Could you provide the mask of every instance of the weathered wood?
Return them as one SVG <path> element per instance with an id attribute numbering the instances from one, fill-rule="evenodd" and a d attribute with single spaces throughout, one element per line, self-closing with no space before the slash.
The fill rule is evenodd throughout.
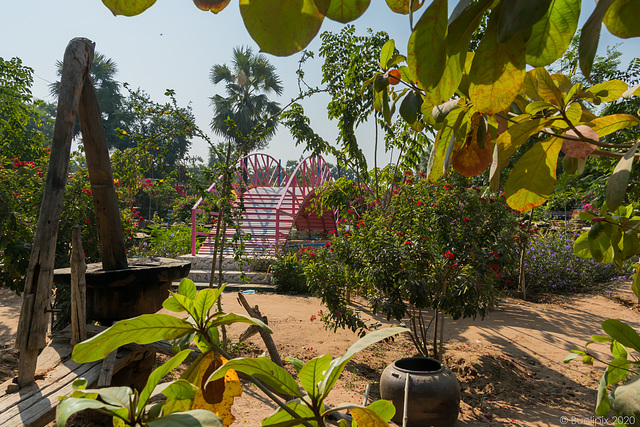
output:
<path id="1" fill-rule="evenodd" d="M 84 79 L 88 75 L 94 52 L 94 45 L 89 39 L 77 38 L 70 41 L 65 51 L 61 76 L 60 92 L 58 98 L 58 108 L 54 130 L 51 153 L 35 236 L 30 256 L 30 260 L 25 283 L 24 295 L 17 335 L 16 346 L 20 351 L 18 383 L 21 388 L 34 381 L 38 352 L 46 346 L 47 319 L 45 309 L 49 305 L 53 280 L 54 261 L 59 221 L 62 209 L 63 195 L 66 182 L 74 126 Z"/>
<path id="2" fill-rule="evenodd" d="M 98 381 L 97 386 L 102 387 L 109 386 L 111 382 L 112 375 L 114 370 L 117 353 L 117 348 L 107 355 L 103 360 L 101 368 L 101 372 Z"/>
<path id="3" fill-rule="evenodd" d="M 264 342 L 271 359 L 275 363 L 282 367 L 284 367 L 278 351 L 272 338 L 270 333 L 259 327 L 259 332 Z M 242 292 L 238 292 L 238 300 L 245 309 L 250 316 L 260 319 L 266 322 L 266 317 L 263 318 L 259 310 L 258 306 L 251 307 L 248 303 Z"/>
<path id="4" fill-rule="evenodd" d="M 115 190 L 107 143 L 100 110 L 96 94 L 90 76 L 87 76 L 82 91 L 79 107 L 79 116 L 89 176 L 94 204 L 102 265 L 105 270 L 117 270 L 127 268 L 127 259 L 117 195 Z"/>
<path id="5" fill-rule="evenodd" d="M 71 324 L 72 328 L 71 345 L 73 346 L 86 339 L 86 282 L 85 273 L 87 269 L 81 238 L 81 231 L 80 227 L 73 227 L 72 233 L 71 272 Z"/>

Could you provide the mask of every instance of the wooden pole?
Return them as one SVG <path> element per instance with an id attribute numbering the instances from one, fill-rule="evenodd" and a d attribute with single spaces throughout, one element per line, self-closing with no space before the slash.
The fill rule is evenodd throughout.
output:
<path id="1" fill-rule="evenodd" d="M 71 345 L 74 346 L 78 343 L 86 340 L 86 280 L 85 273 L 87 269 L 81 238 L 81 228 L 77 226 L 72 228 L 71 276 L 71 324 L 72 328 Z"/>
<path id="2" fill-rule="evenodd" d="M 127 260 L 117 195 L 115 190 L 108 148 L 97 97 L 90 76 L 86 77 L 82 91 L 79 107 L 79 116 L 93 198 L 102 264 L 105 271 L 127 269 Z"/>
<path id="3" fill-rule="evenodd" d="M 280 357 L 279 353 L 273 340 L 271 337 L 270 333 L 261 328 L 257 331 L 259 332 L 266 346 L 272 361 L 281 367 L 283 367 L 282 361 Z M 238 292 L 237 296 L 240 303 L 245 309 L 250 316 L 258 319 L 266 321 L 266 318 L 262 316 L 257 306 L 252 308 L 248 303 L 242 292 Z"/>
<path id="4" fill-rule="evenodd" d="M 75 38 L 68 44 L 64 55 L 57 112 L 50 159 L 38 221 L 25 282 L 20 319 L 17 332 L 16 347 L 20 350 L 18 384 L 21 388 L 33 382 L 39 353 L 46 345 L 47 319 L 45 311 L 50 303 L 59 220 L 61 215 L 64 190 L 66 184 L 71 144 L 75 122 L 84 81 L 89 74 L 94 52 L 94 43 L 85 38 Z"/>

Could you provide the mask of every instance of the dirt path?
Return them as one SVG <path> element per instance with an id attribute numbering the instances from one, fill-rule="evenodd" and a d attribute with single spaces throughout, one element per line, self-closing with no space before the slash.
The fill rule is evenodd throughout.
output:
<path id="1" fill-rule="evenodd" d="M 484 320 L 447 321 L 445 329 L 446 347 L 445 363 L 455 372 L 463 388 L 462 411 L 458 421 L 460 426 L 560 426 L 560 416 L 591 421 L 596 394 L 595 389 L 602 373 L 602 366 L 589 367 L 576 360 L 568 365 L 561 362 L 571 349 L 581 348 L 591 335 L 602 332 L 600 325 L 607 318 L 621 319 L 640 330 L 640 313 L 623 302 L 635 302 L 628 283 L 619 283 L 596 293 L 554 298 L 552 302 L 541 304 L 507 298 Z M 294 356 L 304 360 L 326 353 L 338 357 L 359 337 L 347 330 L 327 331 L 317 317 L 323 308 L 317 298 L 262 294 L 246 295 L 250 304 L 259 306 L 274 331 L 273 337 L 282 357 Z M 398 358 L 413 354 L 413 348 L 406 339 L 398 339 L 391 343 L 381 343 L 357 355 L 350 363 L 330 396 L 329 404 L 344 402 L 361 403 L 366 385 L 371 384 L 371 397 L 378 399 L 378 377 L 387 364 Z M 0 345 L 3 356 L 0 360 L 0 374 L 15 374 L 15 352 L 11 349 L 17 324 L 20 300 L 6 291 L 0 291 Z M 259 426 L 261 419 L 270 414 L 274 409 L 254 387 L 246 387 L 244 395 L 234 405 L 235 425 Z M 258 336 L 235 348 L 241 354 L 258 355 L 265 350 Z M 232 294 L 224 294 L 224 311 L 244 313 Z M 385 319 L 369 314 L 363 306 L 357 306 L 371 322 L 388 325 Z M 231 336 L 238 336 L 245 328 L 235 324 L 230 331 Z M 606 354 L 606 347 L 592 347 Z"/>

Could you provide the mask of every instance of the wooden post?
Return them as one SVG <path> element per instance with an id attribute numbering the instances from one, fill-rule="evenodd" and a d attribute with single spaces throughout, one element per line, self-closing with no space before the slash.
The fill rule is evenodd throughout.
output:
<path id="1" fill-rule="evenodd" d="M 81 228 L 76 226 L 72 230 L 71 274 L 71 324 L 72 328 L 71 345 L 74 346 L 78 343 L 86 340 L 86 280 L 85 273 L 87 269 L 81 238 Z"/>
<path id="2" fill-rule="evenodd" d="M 94 204 L 94 210 L 96 218 L 102 264 L 105 271 L 127 269 L 127 260 L 117 195 L 115 190 L 109 154 L 98 101 L 90 76 L 87 75 L 82 91 L 79 107 L 79 116 Z"/>
<path id="3" fill-rule="evenodd" d="M 75 38 L 68 44 L 64 55 L 57 112 L 50 159 L 38 221 L 27 272 L 16 342 L 16 347 L 20 352 L 19 362 L 18 385 L 23 387 L 33 382 L 39 353 L 46 345 L 47 319 L 45 311 L 51 298 L 56 245 L 59 221 L 62 209 L 63 195 L 66 182 L 73 132 L 84 81 L 89 74 L 94 52 L 94 45 L 89 39 Z"/>

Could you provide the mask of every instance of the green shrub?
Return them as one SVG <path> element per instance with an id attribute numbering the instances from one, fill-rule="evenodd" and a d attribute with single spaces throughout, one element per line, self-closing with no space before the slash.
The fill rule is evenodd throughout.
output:
<path id="1" fill-rule="evenodd" d="M 287 294 L 300 294 L 308 292 L 307 283 L 302 264 L 300 263 L 296 254 L 287 254 L 283 255 L 279 255 L 271 266 L 270 270 L 273 283 L 276 285 L 276 292 Z"/>
<path id="2" fill-rule="evenodd" d="M 181 255 L 191 253 L 191 225 L 178 225 L 170 227 L 153 225 L 144 230 L 150 237 L 141 240 L 129 250 L 129 256 L 153 256 L 174 258 Z M 196 244 L 197 251 L 205 237 L 199 235 Z"/>

